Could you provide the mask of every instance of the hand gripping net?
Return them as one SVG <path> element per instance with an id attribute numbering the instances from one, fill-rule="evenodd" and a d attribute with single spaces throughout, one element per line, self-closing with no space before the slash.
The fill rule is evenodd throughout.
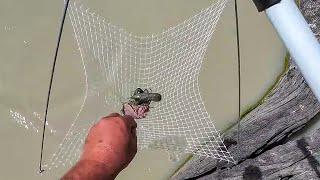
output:
<path id="1" fill-rule="evenodd" d="M 174 27 L 167 29 L 161 33 L 143 37 L 133 35 L 107 22 L 101 17 L 84 8 L 77 3 L 71 3 L 68 12 L 82 59 L 86 80 L 86 90 L 84 102 L 78 115 L 72 123 L 70 128 L 62 142 L 47 164 L 48 168 L 57 167 L 61 165 L 72 164 L 77 160 L 89 128 L 101 117 L 111 112 L 119 112 L 123 104 L 136 88 L 149 88 L 154 92 L 160 93 L 163 97 L 161 102 L 155 104 L 146 118 L 137 121 L 138 125 L 137 132 L 139 148 L 157 148 L 164 149 L 174 153 L 192 153 L 196 155 L 215 158 L 229 162 L 234 162 L 234 160 L 224 145 L 219 134 L 215 128 L 212 120 L 206 110 L 200 94 L 198 78 L 201 66 L 207 47 L 227 0 L 219 0 L 197 14 Z"/>

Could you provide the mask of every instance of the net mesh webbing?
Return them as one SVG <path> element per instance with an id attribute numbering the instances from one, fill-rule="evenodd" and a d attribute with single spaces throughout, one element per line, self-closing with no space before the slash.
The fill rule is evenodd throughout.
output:
<path id="1" fill-rule="evenodd" d="M 160 93 L 163 97 L 161 102 L 155 103 L 147 117 L 138 121 L 137 135 L 139 148 L 157 148 L 164 149 L 174 153 L 192 153 L 197 155 L 211 157 L 230 162 L 235 162 L 224 145 L 218 132 L 215 128 L 212 120 L 206 110 L 200 95 L 198 78 L 201 66 L 207 47 L 227 0 L 218 0 L 210 6 L 181 23 L 158 34 L 143 37 L 134 35 L 107 22 L 104 18 L 97 15 L 77 3 L 71 3 L 68 12 L 74 32 L 74 36 L 78 45 L 82 60 L 86 79 L 86 95 L 81 109 L 62 142 L 47 164 L 48 168 L 56 167 L 67 164 L 73 164 L 78 158 L 89 128 L 101 117 L 110 112 L 119 112 L 123 104 L 136 88 L 150 88 L 154 92 Z"/>

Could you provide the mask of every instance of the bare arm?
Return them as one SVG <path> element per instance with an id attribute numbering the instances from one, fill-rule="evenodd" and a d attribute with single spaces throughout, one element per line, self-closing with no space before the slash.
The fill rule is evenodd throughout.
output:
<path id="1" fill-rule="evenodd" d="M 69 170 L 67 174 L 61 179 L 64 180 L 80 180 L 84 179 L 101 180 L 110 180 L 115 179 L 115 178 L 117 174 L 113 174 L 109 169 L 105 167 L 105 165 L 95 161 L 85 160 L 81 161 L 79 161 L 73 168 Z"/>
<path id="2" fill-rule="evenodd" d="M 85 180 L 89 179 L 100 180 L 107 180 L 114 179 L 133 159 L 137 151 L 136 123 L 132 117 L 128 116 L 122 116 L 116 113 L 114 113 L 102 119 L 90 129 L 89 133 L 86 140 L 81 157 L 78 163 L 63 176 L 62 180 Z"/>

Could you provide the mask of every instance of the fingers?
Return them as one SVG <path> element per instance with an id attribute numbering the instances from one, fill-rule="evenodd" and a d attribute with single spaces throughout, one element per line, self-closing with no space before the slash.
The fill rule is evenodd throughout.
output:
<path id="1" fill-rule="evenodd" d="M 126 123 L 128 128 L 133 136 L 136 136 L 136 132 L 137 124 L 135 120 L 134 120 L 132 116 L 128 116 L 127 115 L 123 116 L 123 118 L 124 119 Z"/>
<path id="2" fill-rule="evenodd" d="M 137 137 L 136 132 L 137 124 L 133 117 L 128 115 L 126 115 L 122 116 L 117 113 L 113 113 L 104 118 L 106 120 L 105 122 L 113 118 L 117 118 L 116 119 L 121 121 L 125 125 L 127 130 L 128 130 L 128 135 L 130 136 L 129 141 L 128 148 L 128 152 L 132 158 L 134 157 L 137 151 Z"/>
<path id="3" fill-rule="evenodd" d="M 133 158 L 137 152 L 138 147 L 137 146 L 137 137 L 136 136 L 130 139 L 132 140 L 129 142 L 129 148 L 130 156 Z"/>
<path id="4" fill-rule="evenodd" d="M 118 113 L 112 113 L 107 116 L 101 119 L 102 120 L 109 121 L 107 120 L 112 120 L 112 118 L 117 118 L 119 120 L 121 119 L 122 121 L 126 126 L 132 135 L 136 136 L 136 132 L 137 124 L 135 120 L 134 121 L 133 117 L 128 115 L 122 116 Z"/>
<path id="5" fill-rule="evenodd" d="M 131 159 L 132 160 L 137 152 L 137 139 L 136 132 L 137 124 L 133 117 L 132 116 L 128 116 L 126 115 L 124 116 L 123 117 L 123 118 L 127 123 L 130 130 L 131 137 L 130 139 L 128 148 Z"/>
<path id="6" fill-rule="evenodd" d="M 114 118 L 122 116 L 118 113 L 112 113 L 107 116 L 101 118 L 93 127 L 97 126 L 97 124 L 104 123 L 106 121 L 112 120 Z"/>
<path id="7" fill-rule="evenodd" d="M 122 116 L 118 113 L 112 113 L 107 116 L 105 118 L 111 117 L 115 117 Z"/>
<path id="8" fill-rule="evenodd" d="M 86 139 L 86 142 L 84 146 L 84 150 L 89 156 L 91 152 L 96 152 L 92 150 L 97 150 L 103 149 L 103 152 L 108 153 L 112 153 L 112 151 L 105 151 L 105 147 L 112 147 L 113 149 L 117 149 L 121 153 L 118 155 L 112 154 L 112 156 L 118 156 L 122 161 L 125 156 L 129 163 L 134 157 L 137 151 L 137 139 L 136 132 L 137 124 L 133 117 L 127 115 L 123 116 L 117 113 L 112 113 L 105 117 L 104 117 L 91 128 L 89 133 Z"/>
<path id="9" fill-rule="evenodd" d="M 129 127 L 136 128 L 137 126 L 137 124 L 135 120 L 134 120 L 132 116 L 125 115 L 124 117 L 123 115 L 123 119 L 131 126 Z"/>

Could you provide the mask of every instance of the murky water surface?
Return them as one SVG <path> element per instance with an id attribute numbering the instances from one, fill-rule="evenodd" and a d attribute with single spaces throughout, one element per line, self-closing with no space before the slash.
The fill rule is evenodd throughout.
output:
<path id="1" fill-rule="evenodd" d="M 1 0 L 0 5 L 0 110 L 0 127 L 1 151 L 0 175 L 1 179 L 57 179 L 67 169 L 62 167 L 59 172 L 53 175 L 41 177 L 37 174 L 39 161 L 42 120 L 52 61 L 60 17 L 62 10 L 62 1 L 36 0 L 25 1 L 11 0 Z M 222 131 L 237 120 L 237 67 L 233 3 L 229 2 L 223 13 L 207 52 L 200 77 L 202 95 L 207 109 L 214 119 L 215 125 Z M 243 111 L 258 100 L 270 87 L 283 68 L 285 50 L 264 14 L 258 14 L 250 1 L 239 1 L 242 63 L 242 102 L 241 106 Z M 111 22 L 135 34 L 142 35 L 154 33 L 175 25 L 185 19 L 195 14 L 213 2 L 208 0 L 135 0 L 131 1 L 119 0 L 93 0 L 87 3 L 95 12 L 107 18 Z M 49 120 L 46 149 L 46 155 L 57 146 L 78 111 L 83 98 L 84 90 L 84 77 L 82 65 L 75 41 L 73 39 L 71 26 L 69 21 L 67 21 L 61 46 L 61 50 L 57 64 L 49 116 Z M 167 153 L 162 151 L 143 151 L 138 153 L 134 161 L 124 172 L 119 175 L 118 179 L 166 179 L 177 167 L 183 160 L 176 162 L 169 161 Z"/>

